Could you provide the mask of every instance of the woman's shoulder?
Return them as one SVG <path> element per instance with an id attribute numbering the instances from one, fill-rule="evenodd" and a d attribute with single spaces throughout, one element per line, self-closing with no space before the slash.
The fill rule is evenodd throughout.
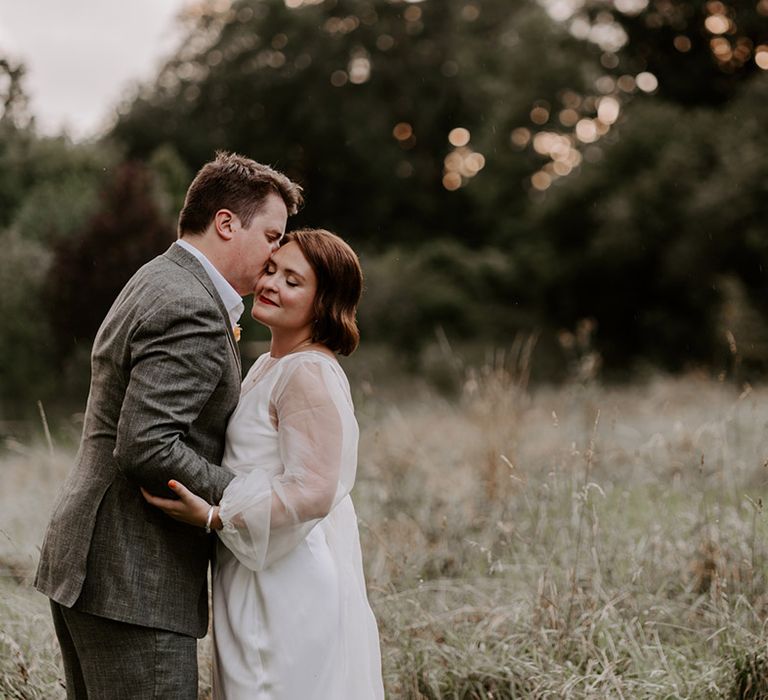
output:
<path id="1" fill-rule="evenodd" d="M 282 363 L 286 366 L 299 366 L 303 364 L 323 364 L 340 367 L 336 356 L 330 351 L 312 348 L 301 350 L 284 356 L 280 358 Z"/>
<path id="2" fill-rule="evenodd" d="M 319 382 L 325 385 L 336 385 L 342 388 L 345 392 L 349 392 L 349 384 L 347 378 L 336 357 L 332 354 L 321 350 L 309 349 L 287 355 L 280 359 L 280 377 L 275 388 L 277 392 L 289 386 L 304 385 L 308 387 L 317 386 Z"/>

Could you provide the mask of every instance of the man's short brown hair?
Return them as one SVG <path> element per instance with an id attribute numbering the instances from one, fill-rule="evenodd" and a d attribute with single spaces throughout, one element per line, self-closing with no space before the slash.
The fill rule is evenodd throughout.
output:
<path id="1" fill-rule="evenodd" d="M 238 154 L 218 151 L 214 160 L 207 163 L 200 169 L 187 191 L 184 205 L 179 215 L 178 236 L 204 233 L 213 219 L 216 212 L 221 209 L 229 209 L 239 218 L 243 226 L 248 227 L 255 214 L 259 212 L 268 196 L 273 193 L 281 197 L 286 206 L 289 215 L 295 214 L 303 202 L 301 186 L 293 182 L 286 176 L 270 167 Z"/>

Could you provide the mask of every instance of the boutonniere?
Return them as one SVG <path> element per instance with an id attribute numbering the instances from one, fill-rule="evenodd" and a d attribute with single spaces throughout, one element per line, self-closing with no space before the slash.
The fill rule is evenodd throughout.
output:
<path id="1" fill-rule="evenodd" d="M 241 334 L 241 327 L 239 323 L 235 323 L 232 330 L 235 339 L 238 343 L 240 342 Z"/>

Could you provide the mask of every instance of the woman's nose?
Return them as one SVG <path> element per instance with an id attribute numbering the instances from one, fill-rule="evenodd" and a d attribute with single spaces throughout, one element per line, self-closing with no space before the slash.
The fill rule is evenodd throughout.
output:
<path id="1" fill-rule="evenodd" d="M 271 276 L 264 276 L 260 282 L 260 289 L 265 290 L 274 291 L 275 287 L 274 282 L 274 278 Z"/>

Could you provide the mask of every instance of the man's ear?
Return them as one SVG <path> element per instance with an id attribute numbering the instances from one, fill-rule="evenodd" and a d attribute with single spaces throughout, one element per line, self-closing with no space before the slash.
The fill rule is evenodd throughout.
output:
<path id="1" fill-rule="evenodd" d="M 225 240 L 231 240 L 239 223 L 239 219 L 231 210 L 225 209 L 219 209 L 214 216 L 214 227 L 218 236 Z"/>

